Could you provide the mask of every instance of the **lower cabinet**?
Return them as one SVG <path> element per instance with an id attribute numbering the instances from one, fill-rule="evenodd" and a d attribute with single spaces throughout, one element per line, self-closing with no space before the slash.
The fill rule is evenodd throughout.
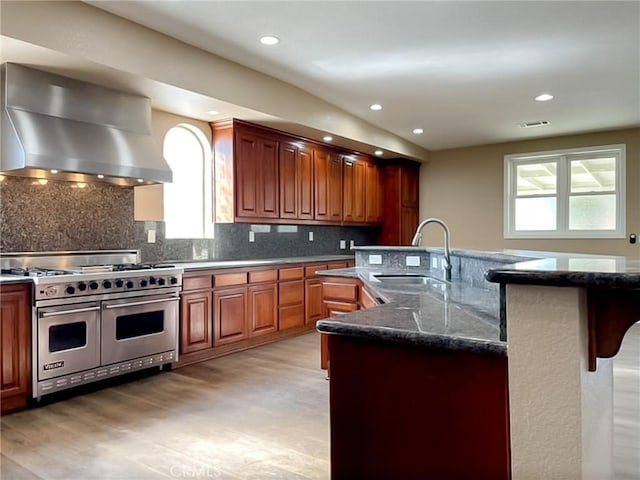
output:
<path id="1" fill-rule="evenodd" d="M 199 274 L 197 275 L 184 275 L 183 280 L 183 289 L 180 299 L 180 354 L 187 354 L 209 349 L 213 347 L 212 336 L 212 307 L 211 274 Z"/>
<path id="2" fill-rule="evenodd" d="M 0 404 L 2 412 L 6 412 L 25 407 L 30 393 L 31 358 L 31 284 L 27 283 L 3 285 L 0 295 Z"/>
<path id="3" fill-rule="evenodd" d="M 278 328 L 278 287 L 276 283 L 269 283 L 260 285 L 252 285 L 248 287 L 248 305 L 249 335 L 252 336 L 276 332 Z"/>
<path id="4" fill-rule="evenodd" d="M 214 314 L 214 345 L 223 345 L 248 338 L 247 312 L 248 308 L 248 304 L 247 300 L 248 296 L 247 287 L 236 287 L 222 288 L 218 290 L 214 290 L 213 296 Z"/>
<path id="5" fill-rule="evenodd" d="M 303 267 L 288 268 L 280 269 L 279 274 L 280 283 L 279 286 L 279 329 L 284 330 L 297 327 L 302 327 L 305 323 L 305 292 L 304 271 Z"/>

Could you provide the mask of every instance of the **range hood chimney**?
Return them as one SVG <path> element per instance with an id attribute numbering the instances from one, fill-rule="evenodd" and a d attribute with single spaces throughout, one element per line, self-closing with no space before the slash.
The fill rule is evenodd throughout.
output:
<path id="1" fill-rule="evenodd" d="M 2 92 L 0 170 L 1 174 L 87 182 L 100 181 L 124 185 L 172 182 L 172 172 L 151 135 L 151 102 L 148 98 L 112 90 L 93 84 L 10 63 L 2 64 Z"/>

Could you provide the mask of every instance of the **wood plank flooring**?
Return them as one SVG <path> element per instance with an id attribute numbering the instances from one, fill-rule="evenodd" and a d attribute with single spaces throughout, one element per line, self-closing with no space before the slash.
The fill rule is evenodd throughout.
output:
<path id="1" fill-rule="evenodd" d="M 319 334 L 306 335 L 210 361 L 155 375 L 3 417 L 1 423 L 1 479 L 161 479 L 165 478 L 282 479 L 325 479 L 329 478 L 328 385 L 325 373 L 319 369 Z"/>
<path id="2" fill-rule="evenodd" d="M 99 479 L 125 480 L 186 479 L 329 479 L 328 384 L 325 373 L 319 369 L 319 334 L 313 333 L 303 336 L 88 393 L 30 410 L 1 417 L 0 476 L 3 480 L 48 479 L 88 480 Z M 617 480 L 640 480 L 640 324 L 636 324 L 626 336 L 621 350 L 614 362 L 615 464 Z"/>

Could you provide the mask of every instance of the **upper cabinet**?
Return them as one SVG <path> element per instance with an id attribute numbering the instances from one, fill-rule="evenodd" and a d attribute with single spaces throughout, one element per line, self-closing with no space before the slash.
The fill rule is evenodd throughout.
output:
<path id="1" fill-rule="evenodd" d="M 405 161 L 390 163 L 384 166 L 384 206 L 383 210 L 384 216 L 382 230 L 380 236 L 380 243 L 387 245 L 410 245 L 414 233 L 419 221 L 419 164 L 412 162 Z"/>
<path id="2" fill-rule="evenodd" d="M 236 217 L 254 219 L 277 219 L 280 214 L 278 172 L 279 174 L 279 140 L 262 135 L 259 131 L 239 125 L 235 130 L 234 148 L 236 153 L 235 172 Z"/>
<path id="3" fill-rule="evenodd" d="M 215 221 L 222 223 L 238 222 L 253 223 L 290 223 L 379 225 L 382 221 L 382 181 L 381 170 L 372 157 L 349 155 L 337 148 L 263 127 L 236 120 L 212 123 L 215 167 Z"/>

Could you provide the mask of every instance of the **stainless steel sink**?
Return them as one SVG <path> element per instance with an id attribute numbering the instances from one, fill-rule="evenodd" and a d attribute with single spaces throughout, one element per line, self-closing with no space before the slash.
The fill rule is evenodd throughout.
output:
<path id="1" fill-rule="evenodd" d="M 418 285 L 441 284 L 446 284 L 446 281 L 429 275 L 413 274 L 380 274 L 378 275 L 374 275 L 376 279 L 385 284 L 394 285 Z"/>

